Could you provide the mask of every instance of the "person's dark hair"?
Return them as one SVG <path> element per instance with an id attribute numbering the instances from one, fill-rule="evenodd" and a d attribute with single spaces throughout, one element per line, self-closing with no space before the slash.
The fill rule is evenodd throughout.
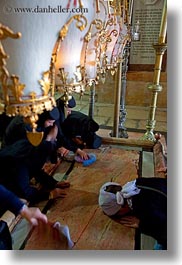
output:
<path id="1" fill-rule="evenodd" d="M 39 115 L 39 119 L 37 123 L 38 125 L 38 127 L 42 127 L 44 126 L 44 122 L 47 120 L 55 120 L 55 121 L 59 119 L 59 111 L 57 107 L 55 107 L 50 111 L 46 111 L 46 110 L 41 114 Z"/>
<path id="2" fill-rule="evenodd" d="M 119 191 L 123 190 L 122 189 L 122 186 L 118 185 L 109 185 L 105 187 L 105 191 L 115 194 Z"/>

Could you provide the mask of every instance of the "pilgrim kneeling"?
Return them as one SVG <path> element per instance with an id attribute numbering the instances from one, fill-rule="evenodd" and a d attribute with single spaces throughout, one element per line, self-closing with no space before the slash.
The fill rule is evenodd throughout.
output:
<path id="1" fill-rule="evenodd" d="M 109 216 L 113 218 L 121 218 L 121 222 L 122 224 L 136 228 L 142 233 L 148 235 L 152 237 L 157 241 L 154 247 L 155 250 L 167 250 L 167 179 L 161 178 L 154 178 L 139 178 L 127 183 L 122 186 L 118 183 L 112 182 L 108 182 L 103 185 L 100 190 L 99 199 L 99 204 L 104 213 Z"/>

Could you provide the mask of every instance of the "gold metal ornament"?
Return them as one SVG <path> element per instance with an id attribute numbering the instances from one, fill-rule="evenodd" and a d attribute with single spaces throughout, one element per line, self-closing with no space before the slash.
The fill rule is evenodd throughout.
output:
<path id="1" fill-rule="evenodd" d="M 100 54 L 98 38 L 100 33 L 104 26 L 104 24 L 102 20 L 100 19 L 94 19 L 90 24 L 89 28 L 87 32 L 84 37 L 83 49 L 84 57 L 84 63 L 83 61 L 84 68 L 84 72 L 87 62 L 87 56 L 89 52 L 88 50 L 89 48 L 89 43 L 93 37 L 95 40 L 93 49 L 95 53 L 95 60 L 94 64 L 96 63 L 97 70 L 100 66 Z M 88 78 L 87 77 L 85 72 L 84 74 L 84 83 L 90 87 L 92 87 L 94 82 L 94 84 L 97 84 L 99 79 L 99 75 L 97 72 L 95 79 L 91 80 Z M 97 31 L 93 33 L 93 28 L 94 26 L 96 30 Z M 92 66 L 94 66 L 93 64 Z"/>
<path id="2" fill-rule="evenodd" d="M 29 141 L 33 146 L 38 146 L 41 142 L 43 138 L 44 134 L 43 132 L 37 132 L 36 129 L 37 126 L 36 123 L 38 120 L 38 115 L 36 114 L 31 116 L 25 117 L 24 118 L 24 122 L 26 123 L 31 124 L 35 127 L 32 128 L 32 132 L 26 131 L 26 134 Z"/>
<path id="3" fill-rule="evenodd" d="M 57 91 L 55 91 L 59 93 L 63 91 L 62 99 L 63 99 L 66 106 L 68 104 L 68 100 L 72 97 L 71 94 L 76 91 L 76 92 L 79 91 L 81 95 L 83 92 L 84 87 L 83 82 L 83 77 L 84 71 L 82 67 L 83 66 L 78 65 L 76 68 L 74 73 L 75 79 L 76 80 L 72 79 L 71 82 L 68 82 L 68 74 L 63 67 L 59 68 L 59 72 L 58 76 L 60 79 L 60 83 L 56 85 Z M 60 30 L 58 39 L 57 40 L 55 46 L 53 50 L 52 57 L 54 61 L 54 64 L 56 64 L 58 56 L 59 51 L 62 43 L 66 37 L 67 36 L 70 24 L 74 21 L 76 21 L 76 28 L 77 28 L 81 31 L 82 31 L 86 28 L 87 24 L 87 18 L 81 14 L 79 14 L 71 17 Z M 82 5 L 81 1 L 80 0 L 80 5 Z"/>
<path id="4" fill-rule="evenodd" d="M 8 27 L 0 23 L 0 77 L 1 87 L 3 95 L 2 94 L 1 104 L 0 113 L 4 112 L 4 108 L 6 103 L 9 101 L 8 92 L 7 93 L 8 89 L 7 87 L 8 83 L 9 76 L 10 77 L 8 69 L 6 67 L 6 60 L 10 57 L 6 53 L 4 49 L 1 41 L 6 39 L 7 38 L 17 39 L 21 37 L 21 32 L 15 33 Z"/>
<path id="5" fill-rule="evenodd" d="M 47 96 L 50 90 L 50 82 L 51 84 L 50 79 L 50 71 L 47 71 L 43 73 L 43 79 L 41 80 L 39 80 L 39 82 L 42 88 L 43 92 L 43 96 Z"/>

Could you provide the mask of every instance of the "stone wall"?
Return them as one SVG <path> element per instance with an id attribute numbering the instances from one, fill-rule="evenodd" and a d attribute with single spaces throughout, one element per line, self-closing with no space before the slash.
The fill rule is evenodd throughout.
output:
<path id="1" fill-rule="evenodd" d="M 151 93 L 147 88 L 147 86 L 153 82 L 153 72 L 146 72 L 142 71 L 138 72 L 133 72 L 133 71 L 127 73 L 127 80 L 126 101 L 126 105 L 135 106 L 147 107 L 150 105 L 151 99 Z M 106 80 L 107 81 L 103 84 L 101 83 L 96 86 L 96 102 L 103 103 L 114 103 L 114 97 L 115 81 L 112 75 L 108 74 Z M 160 108 L 167 108 L 167 76 L 166 72 L 161 72 L 160 85 L 162 85 L 163 89 L 158 95 L 157 106 Z"/>

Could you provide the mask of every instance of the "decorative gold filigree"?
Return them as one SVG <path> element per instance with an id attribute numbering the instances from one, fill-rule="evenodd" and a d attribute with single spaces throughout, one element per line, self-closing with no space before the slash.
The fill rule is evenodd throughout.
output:
<path id="1" fill-rule="evenodd" d="M 88 30 L 84 37 L 84 40 L 87 44 L 95 35 L 96 34 L 92 34 L 92 29 L 94 25 L 95 27 L 97 30 L 97 31 L 101 31 L 103 27 L 103 21 L 99 19 L 96 19 L 91 22 Z"/>
<path id="2" fill-rule="evenodd" d="M 79 30 L 83 31 L 86 28 L 87 24 L 87 18 L 81 14 L 81 15 L 79 14 L 77 15 L 75 15 L 70 18 L 62 28 L 59 33 L 59 38 L 62 42 L 67 35 L 69 28 L 69 27 L 73 20 L 76 20 L 76 26 Z"/>
<path id="3" fill-rule="evenodd" d="M 1 41 L 4 40 L 9 37 L 10 38 L 16 39 L 21 37 L 21 32 L 15 33 L 8 27 L 0 23 L 0 79 L 2 87 L 3 97 L 3 98 L 6 104 L 9 100 L 8 93 L 8 87 L 7 89 L 8 80 L 10 76 L 7 68 L 6 67 L 6 60 L 7 60 L 9 56 L 6 53 L 4 49 Z"/>
<path id="4" fill-rule="evenodd" d="M 78 0 L 79 4 L 79 7 L 82 8 L 84 6 L 81 0 Z M 70 7 L 71 0 L 69 0 L 67 6 L 67 8 L 71 8 Z M 74 1 L 74 6 L 78 5 L 77 4 L 77 1 L 75 0 Z"/>
<path id="5" fill-rule="evenodd" d="M 84 6 L 81 0 L 79 0 L 79 7 L 81 8 L 85 7 Z"/>
<path id="6" fill-rule="evenodd" d="M 113 41 L 113 36 L 117 41 L 118 31 L 115 29 L 114 29 L 110 31 L 106 28 L 115 25 L 115 17 L 111 17 L 111 18 L 107 20 L 104 26 L 100 32 L 98 37 L 96 50 L 97 58 L 97 78 L 98 78 L 100 74 L 101 80 L 104 83 L 106 75 L 106 71 L 114 67 L 114 65 L 112 65 L 112 62 L 109 62 L 106 54 L 108 49 L 108 44 Z"/>
<path id="7" fill-rule="evenodd" d="M 9 73 L 6 67 L 6 60 L 8 57 L 8 56 L 5 52 L 1 43 L 0 41 L 0 69 L 1 73 L 0 78 L 2 84 L 6 84 L 7 82 L 8 76 L 9 78 Z"/>
<path id="8" fill-rule="evenodd" d="M 70 98 L 71 99 L 72 99 L 72 95 L 71 91 L 67 90 L 68 91 L 63 92 L 65 93 L 60 97 L 61 101 L 62 99 L 66 107 L 67 106 L 68 106 Z"/>
<path id="9" fill-rule="evenodd" d="M 41 86 L 44 93 L 43 92 L 43 96 L 47 96 L 50 90 L 50 71 L 47 71 L 43 73 L 43 80 L 39 80 L 39 82 Z"/>
<path id="10" fill-rule="evenodd" d="M 33 91 L 29 93 L 29 95 L 33 102 L 36 100 L 37 96 L 36 92 Z"/>
<path id="11" fill-rule="evenodd" d="M 60 83 L 57 87 L 57 91 L 61 91 L 62 88 L 64 92 L 63 98 L 65 99 L 65 103 L 66 105 L 68 101 L 68 97 L 67 93 L 69 92 L 69 96 L 74 91 L 82 93 L 83 87 L 83 77 L 82 75 L 84 72 L 81 66 L 77 66 L 75 70 L 76 70 L 74 74 L 76 78 L 71 78 L 68 83 L 68 73 L 67 71 L 66 73 L 64 68 L 60 68 L 59 71 L 58 77 L 60 78 Z M 60 30 L 58 39 L 57 39 L 52 55 L 52 59 L 56 64 L 58 54 L 62 43 L 66 36 L 67 36 L 70 24 L 75 20 L 76 20 L 76 28 L 77 28 L 81 31 L 82 31 L 86 28 L 87 24 L 87 18 L 81 14 L 79 14 L 71 17 Z"/>
<path id="12" fill-rule="evenodd" d="M 16 33 L 15 33 L 8 27 L 0 23 L 0 40 L 6 39 L 8 37 L 15 39 L 19 38 L 21 37 L 21 33 L 20 32 Z"/>
<path id="13" fill-rule="evenodd" d="M 50 74 L 49 72 L 50 76 L 50 91 L 52 96 L 54 97 L 55 91 L 55 59 L 53 55 L 51 56 L 50 69 Z"/>
<path id="14" fill-rule="evenodd" d="M 73 20 L 75 20 L 77 21 L 76 26 L 80 31 L 84 30 L 87 25 L 87 20 L 85 16 L 78 14 L 79 15 L 72 16 L 61 29 L 59 33 L 59 35 L 54 48 L 52 54 L 52 59 L 54 63 L 56 62 L 58 53 L 60 48 L 60 46 L 62 42 L 65 38 L 67 35 L 69 28 L 69 27 Z"/>
<path id="15" fill-rule="evenodd" d="M 23 99 L 22 104 L 12 104 L 6 105 L 6 114 L 9 116 L 21 115 L 25 117 L 27 117 L 33 115 L 34 113 L 39 114 L 40 114 L 45 110 L 51 110 L 56 104 L 55 99 L 52 97 L 42 97 L 40 98 L 32 99 L 32 98 L 28 100 L 24 100 Z M 32 126 L 33 128 L 33 125 Z"/>
<path id="16" fill-rule="evenodd" d="M 12 84 L 7 86 L 7 87 L 11 92 L 16 102 L 18 103 L 22 102 L 22 98 L 24 87 L 25 89 L 25 84 L 21 84 L 19 81 L 19 77 L 14 75 L 11 76 Z"/>
<path id="17" fill-rule="evenodd" d="M 86 80 L 85 67 L 87 59 L 87 55 L 89 54 L 88 47 L 89 49 L 89 43 L 93 37 L 94 39 L 95 37 L 94 41 L 94 46 L 93 48 L 95 52 L 95 62 L 90 63 L 92 64 L 93 67 L 96 63 L 97 68 L 100 67 L 100 61 L 98 58 L 99 51 L 98 50 L 99 45 L 98 38 L 99 35 L 104 26 L 104 22 L 100 19 L 94 19 L 90 24 L 89 28 L 87 32 L 84 37 L 84 63 L 83 74 L 84 82 L 85 84 L 91 86 L 93 81 L 97 84 L 98 79 L 99 81 L 99 76 L 97 75 L 95 79 L 96 80 Z M 96 30 L 93 34 L 93 27 L 95 27 Z"/>

